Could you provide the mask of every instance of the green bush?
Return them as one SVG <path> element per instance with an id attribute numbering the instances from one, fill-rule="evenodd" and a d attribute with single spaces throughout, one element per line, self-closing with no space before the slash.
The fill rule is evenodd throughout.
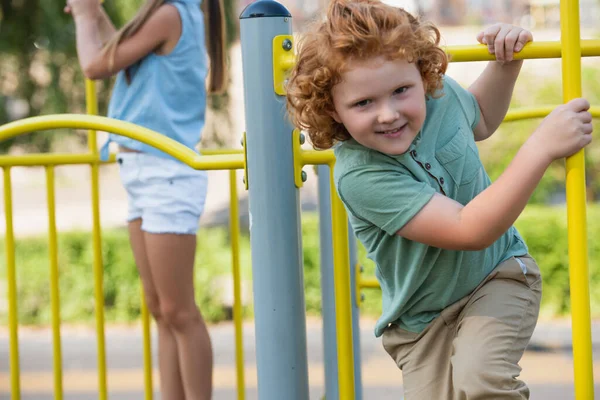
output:
<path id="1" fill-rule="evenodd" d="M 570 291 L 566 207 L 555 207 L 529 206 L 517 222 L 516 226 L 527 243 L 531 254 L 539 264 L 543 280 L 543 290 L 541 315 L 545 317 L 561 316 L 570 314 Z M 600 242 L 593 239 L 600 236 L 600 208 L 596 205 L 588 207 L 587 219 L 588 223 L 588 252 L 589 284 L 591 313 L 593 317 L 600 317 Z"/>
<path id="2" fill-rule="evenodd" d="M 60 235 L 58 243 L 59 279 L 61 314 L 61 320 L 70 323 L 88 323 L 94 320 L 94 300 L 93 251 L 91 234 L 86 232 L 73 232 Z M 107 322 L 128 322 L 140 318 L 141 286 L 129 244 L 127 230 L 106 230 L 102 236 L 102 251 L 104 275 L 103 281 L 105 318 Z M 47 324 L 51 321 L 49 269 L 47 239 L 43 237 L 16 239 L 17 290 L 19 323 L 24 324 Z M 219 284 L 215 285 L 216 280 L 231 273 L 231 255 L 226 229 L 212 228 L 214 229 L 199 231 L 195 272 L 196 298 L 206 320 L 212 322 L 223 320 L 225 316 Z M 247 278 L 249 274 L 249 243 L 247 237 L 241 237 L 242 265 L 248 267 L 242 270 L 242 276 Z M 0 243 L 0 268 L 2 279 L 6 276 L 4 243 Z M 6 316 L 2 316 L 2 320 L 6 320 Z"/>
<path id="3" fill-rule="evenodd" d="M 529 206 L 516 224 L 541 268 L 544 283 L 541 314 L 545 317 L 563 316 L 570 312 L 566 220 L 566 210 L 562 207 Z M 82 232 L 60 234 L 58 248 L 60 282 L 61 320 L 68 323 L 91 323 L 94 319 L 94 283 L 92 265 L 93 256 L 91 234 Z M 104 276 L 105 316 L 108 323 L 132 322 L 138 319 L 140 312 L 140 284 L 125 230 L 106 230 L 102 237 Z M 17 239 L 16 248 L 19 323 L 24 324 L 45 325 L 50 322 L 50 293 L 47 239 L 43 237 Z M 223 306 L 223 296 L 216 281 L 231 274 L 231 255 L 227 230 L 220 228 L 206 228 L 199 231 L 195 273 L 196 296 L 205 318 L 212 323 L 228 318 Z M 306 310 L 309 315 L 319 315 L 321 310 L 320 264 L 319 257 L 318 217 L 313 214 L 304 214 L 302 226 L 304 257 L 304 278 Z M 600 242 L 589 240 L 589 255 L 591 308 L 593 316 L 600 317 Z M 381 297 L 378 290 L 364 289 L 365 299 L 361 306 L 361 314 L 377 317 L 381 308 Z M 249 240 L 246 233 L 241 239 L 242 280 L 251 280 L 250 251 Z M 593 206 L 588 209 L 588 230 L 590 239 L 600 236 L 600 207 Z M 365 268 L 364 277 L 374 277 L 374 264 L 366 258 L 364 248 L 359 245 L 359 261 Z M 4 243 L 0 243 L 0 277 L 6 277 Z M 251 304 L 244 308 L 246 317 L 251 316 Z M 0 318 L 5 324 L 6 314 Z"/>

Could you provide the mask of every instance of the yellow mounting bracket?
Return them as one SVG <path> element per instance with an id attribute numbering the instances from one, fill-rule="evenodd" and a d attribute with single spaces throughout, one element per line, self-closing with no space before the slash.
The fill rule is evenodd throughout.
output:
<path id="1" fill-rule="evenodd" d="M 360 308 L 363 301 L 362 294 L 361 280 L 362 278 L 362 267 L 358 262 L 355 268 L 355 288 L 356 292 L 355 294 L 356 308 Z"/>
<path id="2" fill-rule="evenodd" d="M 275 93 L 282 96 L 286 94 L 285 85 L 285 81 L 287 73 L 294 65 L 295 61 L 295 57 L 293 49 L 293 35 L 280 35 L 273 38 L 273 69 L 274 89 Z"/>
<path id="3" fill-rule="evenodd" d="M 297 188 L 301 188 L 306 180 L 307 176 L 306 172 L 302 170 L 304 165 L 304 161 L 302 151 L 302 145 L 305 141 L 305 137 L 298 129 L 294 129 L 292 134 L 293 134 L 292 142 L 293 148 L 294 175 L 295 184 Z"/>
<path id="4" fill-rule="evenodd" d="M 243 134 L 241 144 L 243 148 L 244 159 L 243 160 L 244 175 L 243 179 L 244 185 L 246 190 L 248 190 L 249 185 L 248 178 L 247 157 L 246 135 L 246 132 L 243 132 Z"/>

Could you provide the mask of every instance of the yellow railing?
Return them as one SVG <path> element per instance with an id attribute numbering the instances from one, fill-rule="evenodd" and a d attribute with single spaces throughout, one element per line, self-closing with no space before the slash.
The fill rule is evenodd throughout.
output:
<path id="1" fill-rule="evenodd" d="M 236 170 L 243 168 L 243 152 L 239 150 L 206 150 L 200 155 L 182 145 L 148 129 L 122 121 L 91 115 L 65 114 L 29 118 L 0 126 L 0 141 L 35 131 L 67 128 L 88 129 L 89 154 L 40 154 L 9 156 L 0 156 L 0 165 L 3 169 L 4 181 L 4 198 L 6 221 L 6 258 L 8 287 L 11 399 L 20 400 L 20 382 L 16 274 L 12 198 L 11 168 L 18 166 L 44 166 L 46 171 L 50 271 L 51 317 L 53 346 L 54 399 L 63 399 L 62 356 L 60 334 L 60 299 L 58 285 L 59 275 L 58 266 L 54 168 L 59 165 L 89 164 L 91 168 L 92 211 L 93 221 L 93 249 L 94 255 L 93 268 L 97 346 L 98 386 L 100 399 L 107 399 L 106 364 L 106 349 L 104 335 L 104 323 L 103 268 L 101 246 L 99 179 L 99 168 L 104 163 L 100 160 L 96 145 L 96 130 L 114 133 L 145 142 L 177 158 L 196 169 L 215 170 L 230 170 L 230 222 L 232 259 L 234 283 L 234 313 L 238 399 L 244 399 L 244 383 L 239 238 L 239 218 L 237 193 Z M 149 314 L 142 295 L 142 316 L 145 399 L 152 399 L 153 393 Z M 95 96 L 93 85 L 88 82 L 86 86 L 88 97 L 88 113 L 96 114 L 95 106 L 89 106 Z M 115 162 L 114 154 L 108 162 Z"/>

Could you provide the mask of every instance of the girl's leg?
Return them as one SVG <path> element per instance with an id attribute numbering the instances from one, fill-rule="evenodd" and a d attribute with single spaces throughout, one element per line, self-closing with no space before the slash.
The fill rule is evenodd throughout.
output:
<path id="1" fill-rule="evenodd" d="M 196 235 L 168 234 L 155 234 L 144 232 L 144 241 L 154 284 L 158 295 L 161 319 L 174 335 L 177 346 L 177 352 L 179 356 L 179 368 L 186 400 L 211 400 L 212 388 L 212 370 L 213 358 L 210 338 L 207 328 L 196 304 L 194 296 L 193 271 L 196 243 Z M 178 399 L 183 397 L 167 397 L 166 399 Z"/>
<path id="2" fill-rule="evenodd" d="M 175 334 L 161 316 L 159 298 L 154 282 L 147 255 L 147 248 L 144 237 L 144 233 L 141 229 L 141 219 L 137 219 L 129 223 L 130 242 L 143 285 L 145 298 L 149 311 L 157 322 L 158 338 L 159 367 L 162 397 L 165 399 L 184 399 L 184 391 L 179 364 L 179 359 Z"/>

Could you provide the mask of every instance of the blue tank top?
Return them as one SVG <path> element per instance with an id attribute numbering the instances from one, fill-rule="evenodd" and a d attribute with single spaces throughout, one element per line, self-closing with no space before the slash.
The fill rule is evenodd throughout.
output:
<path id="1" fill-rule="evenodd" d="M 167 56 L 151 53 L 130 68 L 131 83 L 127 83 L 124 69 L 118 73 L 109 105 L 108 116 L 117 119 L 137 124 L 162 134 L 194 150 L 200 140 L 205 121 L 206 95 L 205 82 L 208 68 L 205 44 L 204 18 L 200 6 L 201 0 L 168 0 L 167 3 L 174 5 L 179 12 L 182 23 L 182 33 L 176 46 Z M 131 149 L 173 159 L 165 153 L 141 142 L 122 136 L 111 134 L 100 155 L 103 160 L 108 159 L 108 146 L 111 141 Z"/>

